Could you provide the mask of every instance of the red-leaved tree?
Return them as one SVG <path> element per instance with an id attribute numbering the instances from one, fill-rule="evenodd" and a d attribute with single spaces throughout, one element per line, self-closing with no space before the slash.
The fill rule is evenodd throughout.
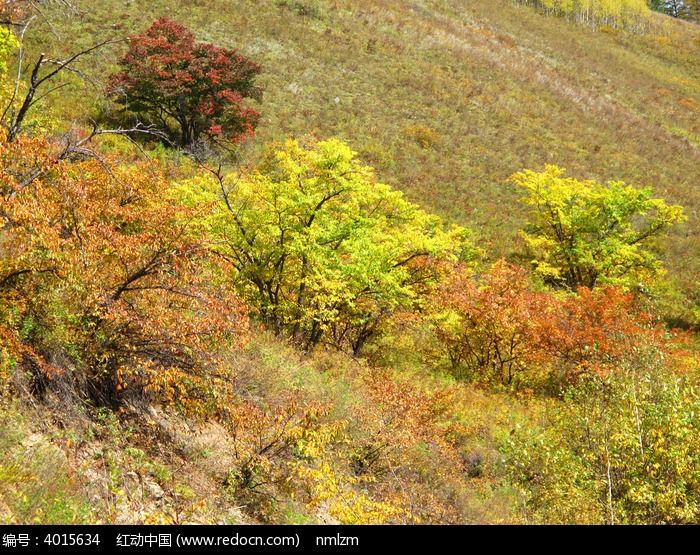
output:
<path id="1" fill-rule="evenodd" d="M 204 135 L 238 142 L 252 134 L 260 116 L 259 112 L 243 103 L 246 98 L 260 99 L 261 90 L 253 84 L 261 69 L 259 65 L 233 50 L 196 42 L 194 35 L 183 26 L 166 18 L 156 20 L 143 34 L 131 36 L 129 50 L 119 63 L 121 71 L 111 76 L 108 89 L 110 95 L 129 110 L 159 126 L 182 146 L 190 146 Z"/>

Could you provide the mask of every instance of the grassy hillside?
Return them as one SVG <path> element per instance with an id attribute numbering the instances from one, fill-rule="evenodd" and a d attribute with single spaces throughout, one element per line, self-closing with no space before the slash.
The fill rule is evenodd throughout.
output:
<path id="1" fill-rule="evenodd" d="M 264 98 L 259 107 L 264 116 L 256 144 L 275 138 L 313 134 L 320 138 L 337 137 L 346 141 L 390 183 L 396 185 L 426 208 L 478 231 L 491 257 L 511 255 L 525 214 L 507 177 L 524 168 L 540 170 L 546 164 L 560 165 L 576 177 L 624 181 L 637 186 L 653 186 L 656 194 L 685 207 L 690 218 L 664 247 L 671 274 L 692 287 L 700 266 L 696 253 L 700 134 L 700 27 L 653 13 L 647 31 L 640 34 L 606 27 L 595 31 L 505 0 L 489 2 L 393 2 L 293 1 L 231 2 L 154 3 L 99 1 L 74 4 L 80 12 L 44 31 L 42 47 L 67 52 L 106 38 L 118 38 L 141 31 L 157 17 L 166 15 L 192 29 L 201 40 L 238 49 L 263 65 Z M 101 79 L 111 70 L 121 47 L 113 46 L 87 62 L 93 75 Z M 85 106 L 84 91 L 74 90 L 55 100 L 63 113 L 68 102 L 80 114 Z M 96 106 L 101 103 L 99 89 L 93 90 Z"/>
<path id="2" fill-rule="evenodd" d="M 700 27 L 652 13 L 644 29 L 587 28 L 510 1 L 197 0 L 190 2 L 115 0 L 46 1 L 26 32 L 27 59 L 61 59 L 100 41 L 113 41 L 76 63 L 88 80 L 76 75 L 32 110 L 33 126 L 18 142 L 0 140 L 0 393 L 0 522 L 351 524 L 689 523 L 700 519 L 700 404 L 695 391 L 700 375 L 696 335 L 668 329 L 648 298 L 614 288 L 566 293 L 532 279 L 527 269 L 495 261 L 502 256 L 527 266 L 518 234 L 527 215 L 509 175 L 555 163 L 574 177 L 652 186 L 657 196 L 684 207 L 689 218 L 656 244 L 674 284 L 685 289 L 668 314 L 683 319 L 697 299 L 700 159 Z M 229 213 L 206 195 L 229 183 L 221 173 L 219 183 L 185 156 L 151 142 L 140 149 L 118 138 L 97 138 L 111 155 L 61 151 L 62 133 L 94 119 L 107 122 L 115 108 L 104 97 L 105 83 L 125 48 L 124 40 L 164 15 L 188 27 L 200 40 L 235 48 L 261 64 L 262 118 L 255 137 L 241 146 L 239 163 L 254 162 L 269 142 L 293 136 L 342 139 L 386 182 L 428 211 L 474 231 L 459 248 L 472 253 L 471 240 L 487 254 L 477 271 L 456 262 L 457 243 L 428 259 L 390 260 L 392 270 L 405 264 L 416 288 L 401 283 L 333 305 L 334 297 L 349 294 L 336 281 L 367 279 L 371 288 L 387 276 L 364 242 L 381 243 L 381 226 L 408 219 L 410 210 L 387 192 L 376 206 L 351 197 L 323 217 L 329 236 L 306 234 L 317 212 L 296 219 L 309 222 L 292 248 L 304 252 L 303 278 L 289 277 L 289 289 L 315 326 L 304 248 L 351 243 L 348 251 L 319 249 L 311 263 L 320 267 L 317 293 L 330 314 L 341 305 L 349 330 L 369 312 L 379 330 L 353 354 L 339 338 L 303 353 L 297 324 L 287 338 L 259 315 L 266 311 L 229 259 L 236 258 Z M 273 206 L 290 180 L 273 181 L 285 172 L 270 161 L 269 174 L 236 177 L 237 224 L 298 215 L 292 209 L 243 219 L 244 208 Z M 429 243 L 420 233 L 440 235 L 420 213 L 411 229 L 421 246 Z M 362 184 L 352 189 L 374 195 L 374 181 L 347 163 Z M 269 227 L 263 248 L 284 243 Z M 316 184 L 316 165 L 301 190 Z M 330 251 L 339 265 L 321 266 Z M 215 245 L 228 239 L 231 252 Z"/>

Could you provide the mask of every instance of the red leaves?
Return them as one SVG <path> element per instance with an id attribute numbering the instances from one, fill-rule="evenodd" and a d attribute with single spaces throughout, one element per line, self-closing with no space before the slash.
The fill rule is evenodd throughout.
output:
<path id="1" fill-rule="evenodd" d="M 645 310 L 636 296 L 615 286 L 592 290 L 580 287 L 576 294 L 556 303 L 548 318 L 539 320 L 539 343 L 541 347 L 565 375 L 567 381 L 572 381 L 584 374 L 593 374 L 603 378 L 610 373 L 625 371 L 634 353 L 646 348 L 667 349 L 669 342 L 666 338 L 666 330 L 656 322 L 652 314 Z"/>
<path id="2" fill-rule="evenodd" d="M 112 76 L 110 86 L 111 95 L 130 110 L 157 121 L 163 121 L 180 127 L 179 143 L 184 147 L 197 141 L 202 134 L 218 136 L 234 142 L 242 140 L 252 134 L 260 115 L 256 110 L 242 105 L 245 98 L 259 98 L 261 92 L 252 84 L 261 67 L 231 49 L 219 48 L 211 44 L 196 43 L 193 34 L 184 27 L 166 18 L 161 18 L 142 34 L 131 37 L 130 49 L 120 62 L 122 71 Z"/>
<path id="3" fill-rule="evenodd" d="M 438 338 L 447 350 L 455 370 L 473 378 L 474 371 L 481 379 L 494 380 L 510 385 L 516 377 L 526 369 L 526 361 L 535 357 L 535 351 L 528 339 L 536 334 L 534 322 L 537 314 L 546 312 L 546 298 L 541 294 L 530 292 L 526 271 L 501 261 L 478 282 L 461 270 L 441 288 L 435 299 L 437 309 L 447 309 L 452 315 L 448 323 L 437 323 L 434 328 Z"/>

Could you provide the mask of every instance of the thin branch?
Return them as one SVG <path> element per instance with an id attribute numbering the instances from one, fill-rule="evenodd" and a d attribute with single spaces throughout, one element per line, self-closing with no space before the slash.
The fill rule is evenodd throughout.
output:
<path id="1" fill-rule="evenodd" d="M 90 80 L 86 75 L 71 66 L 77 59 L 106 45 L 121 42 L 127 39 L 118 39 L 116 40 L 106 40 L 92 46 L 74 54 L 64 60 L 57 60 L 47 59 L 44 53 L 40 55 L 32 71 L 28 90 L 16 116 L 10 127 L 7 139 L 8 142 L 13 142 L 21 130 L 23 122 L 29 109 L 39 100 L 45 97 L 48 93 L 42 94 L 40 98 L 34 99 L 38 90 L 44 83 L 53 78 L 64 69 L 70 71 L 80 74 L 84 80 Z M 57 67 L 40 77 L 39 73 L 41 69 L 46 64 L 51 64 Z M 51 90 L 50 93 L 58 89 L 57 88 Z"/>
<path id="2" fill-rule="evenodd" d="M 114 44 L 126 41 L 127 39 L 113 39 L 109 40 L 103 41 L 74 54 L 65 60 L 50 60 L 44 58 L 42 63 L 50 63 L 57 66 L 54 70 L 48 73 L 36 82 L 36 86 L 40 86 L 42 83 L 58 74 L 63 69 L 67 69 L 76 60 L 80 57 L 109 44 Z M 44 56 L 42 53 L 42 59 Z"/>
<path id="3" fill-rule="evenodd" d="M 60 60 L 50 60 L 48 59 L 43 62 L 46 64 L 52 64 L 57 66 L 61 69 L 65 69 L 66 71 L 74 73 L 80 76 L 83 81 L 91 83 L 95 86 L 97 86 L 101 83 L 98 80 L 90 76 L 84 72 L 76 68 L 72 67 L 68 65 L 64 65 L 64 62 Z"/>
<path id="4" fill-rule="evenodd" d="M 8 142 L 13 142 L 17 135 L 21 127 L 22 122 L 32 102 L 36 89 L 35 83 L 44 58 L 43 52 L 40 56 L 33 69 L 30 80 L 30 87 L 20 108 L 10 128 L 7 139 Z"/>
<path id="5" fill-rule="evenodd" d="M 162 132 L 153 126 L 144 126 L 140 122 L 131 128 L 101 129 L 96 122 L 91 121 L 92 127 L 92 131 L 85 137 L 71 144 L 68 132 L 65 136 L 66 144 L 64 150 L 56 157 L 60 160 L 66 160 L 73 156 L 83 156 L 92 158 L 99 162 L 112 179 L 127 190 L 132 189 L 116 176 L 107 162 L 96 150 L 84 146 L 99 135 L 119 135 L 124 137 L 137 147 L 148 161 L 150 158 L 140 145 L 131 137 L 131 134 L 138 133 L 157 137 L 160 139 L 168 140 Z M 37 178 L 33 176 L 32 180 Z"/>
<path id="6" fill-rule="evenodd" d="M 69 85 L 69 83 L 61 83 L 55 87 L 51 89 L 50 89 L 40 96 L 33 99 L 29 106 L 30 107 L 34 105 L 49 95 Z"/>

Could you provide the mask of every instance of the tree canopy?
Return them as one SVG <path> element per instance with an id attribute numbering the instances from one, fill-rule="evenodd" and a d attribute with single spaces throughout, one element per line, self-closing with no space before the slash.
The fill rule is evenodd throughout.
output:
<path id="1" fill-rule="evenodd" d="M 646 0 L 519 0 L 522 4 L 533 4 L 543 9 L 548 13 L 564 16 L 584 24 L 595 26 L 602 25 L 616 27 L 625 27 L 631 25 L 636 25 L 648 15 L 650 10 Z"/>
<path id="2" fill-rule="evenodd" d="M 441 260 L 451 260 L 476 251 L 467 240 L 468 230 L 456 227 L 446 230 L 438 217 L 425 213 L 387 185 L 376 182 L 371 169 L 360 164 L 351 148 L 336 139 L 306 144 L 288 139 L 256 169 L 216 180 L 204 179 L 183 184 L 182 191 L 191 203 L 206 201 L 218 203 L 218 208 L 205 223 L 215 236 L 216 250 L 235 266 L 237 280 L 247 302 L 258 310 L 264 321 L 278 332 L 286 331 L 309 347 L 325 338 L 337 345 L 349 345 L 356 354 L 384 320 L 399 309 L 407 309 L 419 303 L 419 293 L 438 279 Z"/>
<path id="3" fill-rule="evenodd" d="M 523 202 L 533 208 L 525 230 L 521 232 L 537 272 L 547 281 L 572 289 L 582 286 L 591 288 L 599 283 L 635 286 L 657 275 L 661 269 L 660 262 L 649 248 L 651 241 L 671 226 L 685 219 L 682 208 L 653 197 L 651 187 L 638 189 L 618 181 L 611 181 L 606 186 L 591 180 L 585 181 L 564 177 L 565 170 L 549 164 L 543 172 L 523 171 L 512 176 L 512 180 L 524 193 Z"/>
<path id="4" fill-rule="evenodd" d="M 109 87 L 110 96 L 129 110 L 159 126 L 182 146 L 189 146 L 198 141 L 203 135 L 238 142 L 252 134 L 259 118 L 259 112 L 243 103 L 246 98 L 260 99 L 261 91 L 253 82 L 261 70 L 259 65 L 233 50 L 195 41 L 194 35 L 183 26 L 166 18 L 156 20 L 144 33 L 131 37 L 128 51 L 119 62 L 121 70 L 111 77 Z"/>
<path id="5" fill-rule="evenodd" d="M 80 388 L 98 402 L 115 402 L 125 389 L 136 396 L 148 390 L 166 395 L 174 394 L 173 384 L 186 374 L 197 374 L 214 361 L 215 344 L 247 335 L 247 318 L 235 294 L 227 293 L 217 275 L 225 270 L 207 259 L 211 255 L 189 223 L 197 213 L 180 207 L 168 193 L 165 178 L 154 165 L 118 165 L 110 158 L 75 160 L 57 158 L 54 146 L 42 137 L 21 137 L 11 143 L 0 136 L 0 372 L 17 364 L 26 369 L 37 385 L 61 376 L 72 387 Z"/>

